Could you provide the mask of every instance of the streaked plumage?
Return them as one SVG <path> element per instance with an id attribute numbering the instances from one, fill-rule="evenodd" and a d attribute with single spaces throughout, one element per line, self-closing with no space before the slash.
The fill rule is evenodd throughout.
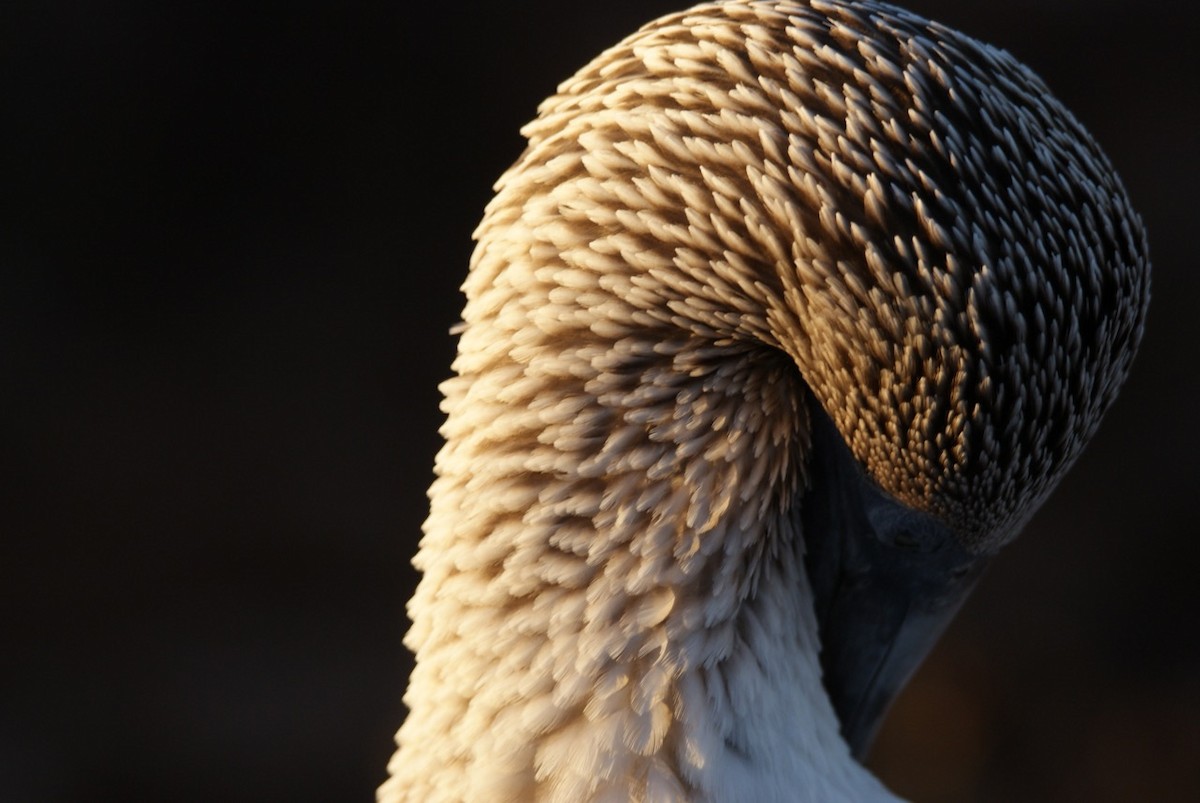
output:
<path id="1" fill-rule="evenodd" d="M 883 3 L 711 3 L 649 24 L 565 81 L 524 130 L 529 148 L 501 179 L 476 236 L 455 375 L 443 385 L 447 418 L 418 565 L 425 575 L 409 607 L 414 624 L 405 642 L 418 655 L 383 801 L 862 801 L 895 799 L 856 762 L 839 728 L 860 749 L 881 709 L 954 606 L 946 602 L 878 689 L 878 665 L 824 600 L 855 560 L 827 500 L 859 481 L 878 537 L 914 563 L 939 559 L 938 581 L 954 582 L 1013 537 L 1073 462 L 1113 401 L 1140 339 L 1149 293 L 1149 266 L 1142 227 L 1107 159 L 1035 76 L 1005 53 Z M 841 666 L 869 670 L 875 702 L 862 709 L 862 688 L 836 688 Z M 831 677 L 821 683 L 821 639 Z"/>

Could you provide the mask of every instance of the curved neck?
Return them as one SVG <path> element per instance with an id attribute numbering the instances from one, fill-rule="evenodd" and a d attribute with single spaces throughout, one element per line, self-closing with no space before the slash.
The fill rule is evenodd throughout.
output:
<path id="1" fill-rule="evenodd" d="M 777 352 L 727 346 L 718 353 L 695 341 L 660 339 L 650 354 L 572 344 L 568 361 L 559 339 L 555 359 L 533 359 L 507 382 L 507 357 L 490 362 L 477 376 L 467 369 L 482 357 L 475 343 L 495 342 L 495 333 L 482 323 L 464 333 L 459 377 L 443 385 L 449 417 L 418 566 L 425 576 L 409 608 L 415 622 L 406 642 L 418 655 L 405 702 L 411 707 L 381 800 L 580 801 L 607 799 L 850 801 L 894 800 L 850 755 L 820 678 L 819 644 L 798 522 L 809 426 L 799 379 L 791 363 Z M 536 383 L 519 379 L 539 371 Z"/>

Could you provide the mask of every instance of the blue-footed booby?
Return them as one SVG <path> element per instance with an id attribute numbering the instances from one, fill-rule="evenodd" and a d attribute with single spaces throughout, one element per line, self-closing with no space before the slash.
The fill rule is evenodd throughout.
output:
<path id="1" fill-rule="evenodd" d="M 522 132 L 529 146 L 502 178 L 476 232 L 454 376 L 442 385 L 446 418 L 417 565 L 424 575 L 409 607 L 416 664 L 404 700 L 410 710 L 378 799 L 386 803 L 652 801 L 864 803 L 897 799 L 859 763 L 888 704 L 930 648 L 992 555 L 1014 537 L 1076 459 L 1119 392 L 1140 339 L 1149 296 L 1149 264 L 1143 227 L 1108 159 L 1038 77 L 1005 52 L 892 6 L 870 0 L 727 0 L 698 6 L 647 24 L 564 81 Z"/>

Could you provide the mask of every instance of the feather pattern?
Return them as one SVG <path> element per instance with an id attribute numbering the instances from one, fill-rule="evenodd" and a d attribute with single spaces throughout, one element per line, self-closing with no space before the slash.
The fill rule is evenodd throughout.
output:
<path id="1" fill-rule="evenodd" d="M 564 82 L 523 131 L 529 147 L 501 179 L 476 235 L 454 377 L 443 384 L 446 442 L 438 457 L 406 644 L 418 655 L 383 801 L 858 801 L 894 799 L 850 756 L 821 683 L 818 638 L 804 567 L 798 511 L 808 479 L 811 399 L 823 407 L 868 475 L 889 495 L 948 524 L 972 552 L 992 552 L 1013 536 L 1077 456 L 1118 392 L 1141 334 L 1150 285 L 1142 227 L 1111 167 L 1090 137 L 1034 75 L 1002 51 L 878 2 L 728 2 L 701 6 L 648 24 Z"/>

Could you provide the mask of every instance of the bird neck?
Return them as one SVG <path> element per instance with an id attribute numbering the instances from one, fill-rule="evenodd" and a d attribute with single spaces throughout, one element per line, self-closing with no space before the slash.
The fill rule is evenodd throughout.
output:
<path id="1" fill-rule="evenodd" d="M 505 361 L 488 363 L 486 376 L 471 376 L 472 361 L 460 356 L 460 377 L 443 385 L 449 415 L 421 553 L 415 562 L 425 575 L 410 607 L 415 622 L 406 642 L 418 655 L 405 702 L 411 707 L 381 800 L 589 801 L 602 799 L 848 801 L 892 800 L 850 755 L 820 678 L 818 632 L 804 565 L 798 510 L 808 424 L 796 369 L 779 353 L 726 346 L 717 362 L 703 344 L 662 340 L 653 354 L 602 352 L 574 346 L 572 360 L 534 360 L 505 380 Z M 461 352 L 473 356 L 476 328 L 465 332 Z"/>
<path id="2" fill-rule="evenodd" d="M 897 800 L 852 757 L 840 733 L 838 720 L 821 680 L 819 638 L 809 583 L 802 562 L 801 533 L 789 533 L 793 542 L 761 567 L 754 595 L 744 601 L 730 623 L 732 646 L 696 633 L 700 646 L 697 657 L 678 680 L 678 743 L 698 747 L 703 759 L 695 763 L 696 781 L 688 800 L 813 801 L 893 801 Z"/>

